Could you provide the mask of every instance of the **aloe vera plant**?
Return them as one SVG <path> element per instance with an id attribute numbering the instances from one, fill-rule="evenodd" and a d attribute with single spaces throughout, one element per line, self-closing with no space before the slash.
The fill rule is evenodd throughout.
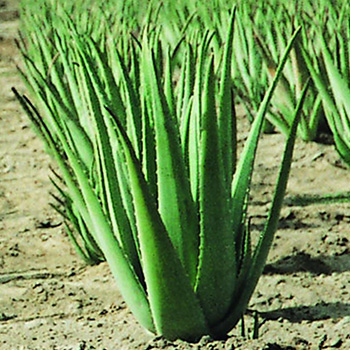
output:
<path id="1" fill-rule="evenodd" d="M 170 48 L 159 41 L 159 31 L 149 27 L 137 41 L 133 40 L 126 46 L 102 45 L 90 36 L 80 34 L 72 19 L 65 14 L 53 20 L 60 26 L 49 28 L 50 42 L 43 42 L 40 27 L 31 35 L 39 46 L 42 59 L 38 65 L 26 52 L 25 40 L 20 44 L 26 68 L 22 74 L 36 103 L 14 90 L 16 95 L 59 167 L 60 173 L 54 182 L 62 198 L 63 212 L 84 240 L 84 250 L 77 242 L 77 247 L 87 259 L 92 254 L 106 259 L 126 302 L 140 324 L 153 333 L 172 339 L 196 340 L 203 335 L 222 337 L 235 326 L 244 313 L 261 274 L 276 230 L 290 168 L 297 125 L 306 92 L 305 88 L 298 103 L 286 146 L 268 218 L 256 245 L 252 245 L 247 216 L 250 187 L 257 147 L 266 112 L 286 60 L 300 29 L 291 38 L 276 70 L 275 77 L 262 102 L 241 155 L 237 162 L 236 129 L 231 74 L 235 9 L 231 13 L 225 44 L 220 55 L 211 47 L 214 34 L 208 31 L 201 37 L 194 35 L 192 41 L 185 42 L 184 57 L 180 64 L 175 60 Z M 53 51 L 55 58 L 48 67 L 46 57 L 52 57 Z"/>
<path id="2" fill-rule="evenodd" d="M 333 55 L 329 44 L 322 38 L 320 39 L 322 50 L 322 61 L 315 61 L 310 53 L 304 50 L 303 54 L 312 78 L 321 95 L 325 113 L 328 123 L 333 135 L 336 148 L 342 159 L 350 166 L 350 81 L 349 58 L 350 53 L 348 44 L 350 32 L 349 21 L 347 25 L 347 30 L 339 32 L 335 34 L 335 42 L 332 43 L 336 49 Z"/>
<path id="3" fill-rule="evenodd" d="M 287 62 L 268 113 L 267 118 L 276 128 L 286 134 L 290 127 L 295 106 L 308 79 L 309 73 L 302 51 L 308 52 L 316 62 L 322 59 L 320 40 L 321 35 L 328 42 L 332 43 L 332 49 L 336 49 L 337 45 L 334 41 L 334 33 L 341 33 L 346 31 L 345 24 L 348 20 L 349 6 L 348 2 L 319 1 L 286 2 L 271 0 L 259 3 L 247 1 L 242 2 L 238 1 L 241 16 L 239 29 L 236 33 L 236 67 L 235 82 L 238 96 L 246 106 L 252 118 L 259 104 L 261 93 L 266 85 L 273 77 L 276 71 L 279 54 L 287 45 L 286 39 L 295 27 L 302 26 L 303 30 L 291 52 L 291 59 Z M 310 83 L 298 130 L 298 136 L 306 141 L 317 140 L 320 133 L 329 129 L 324 114 L 322 99 L 317 88 Z"/>
<path id="4" fill-rule="evenodd" d="M 287 63 L 283 74 L 276 89 L 276 94 L 272 102 L 274 107 L 269 114 L 269 119 L 272 124 L 283 133 L 287 134 L 293 120 L 293 111 L 302 91 L 308 80 L 309 76 L 307 68 L 300 50 L 305 46 L 300 36 L 291 52 L 291 57 L 290 64 Z M 316 88 L 310 86 L 308 90 L 308 95 L 304 105 L 300 123 L 298 127 L 298 136 L 305 141 L 312 141 L 316 139 L 318 135 L 319 127 L 323 114 L 321 99 Z M 273 48 L 266 46 L 263 40 L 258 34 L 256 37 L 257 44 L 260 49 L 267 67 L 267 71 L 270 79 L 275 75 L 277 64 L 273 57 L 279 50 L 287 45 L 285 39 L 285 34 L 281 32 L 277 23 L 274 24 L 275 33 L 280 43 L 276 44 L 269 40 L 270 45 L 277 46 Z M 305 36 L 306 43 L 310 39 Z"/>

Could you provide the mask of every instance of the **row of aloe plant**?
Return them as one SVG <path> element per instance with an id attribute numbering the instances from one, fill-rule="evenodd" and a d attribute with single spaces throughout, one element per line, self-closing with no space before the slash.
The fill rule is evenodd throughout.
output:
<path id="1" fill-rule="evenodd" d="M 106 24 L 103 35 L 82 17 L 60 9 L 58 2 L 48 1 L 35 8 L 28 2 L 24 9 L 24 35 L 19 43 L 24 59 L 24 66 L 20 71 L 35 102 L 13 88 L 17 97 L 58 166 L 57 173 L 52 180 L 58 192 L 56 207 L 66 219 L 68 231 L 78 251 L 88 262 L 106 259 L 116 280 L 118 288 L 138 321 L 149 331 L 171 339 L 195 340 L 206 334 L 217 338 L 226 335 L 243 315 L 261 274 L 275 233 L 287 183 L 298 121 L 307 90 L 305 85 L 295 109 L 267 221 L 255 245 L 251 243 L 252 239 L 247 218 L 251 182 L 258 143 L 266 113 L 289 53 L 300 32 L 300 27 L 291 37 L 277 67 L 275 76 L 261 103 L 242 153 L 237 161 L 237 143 L 232 76 L 233 44 L 235 9 L 229 11 L 226 36 L 219 38 L 224 45 L 218 50 L 217 32 L 193 30 L 174 46 L 163 38 L 162 30 L 150 22 L 125 39 L 127 29 L 120 29 L 124 36 L 119 41 Z"/>
<path id="2" fill-rule="evenodd" d="M 324 111 L 330 128 L 334 137 L 335 146 L 339 154 L 346 164 L 350 165 L 350 50 L 349 46 L 350 34 L 350 21 L 348 20 L 346 29 L 335 32 L 332 41 L 327 42 L 322 36 L 320 39 L 321 51 L 320 60 L 315 62 L 311 53 L 305 50 L 302 53 L 311 76 L 322 98 Z"/>
<path id="3" fill-rule="evenodd" d="M 236 98 L 245 106 L 248 115 L 252 121 L 258 109 L 263 95 L 275 74 L 280 54 L 285 48 L 287 44 L 287 39 L 300 24 L 303 28 L 302 32 L 291 52 L 291 60 L 287 62 L 283 73 L 278 85 L 276 94 L 269 109 L 268 119 L 264 129 L 272 131 L 275 127 L 287 135 L 292 122 L 293 112 L 310 75 L 309 68 L 305 61 L 302 51 L 306 51 L 316 67 L 322 58 L 321 36 L 332 45 L 329 50 L 336 52 L 340 42 L 344 42 L 344 34 L 347 30 L 349 20 L 350 6 L 348 2 L 325 0 L 294 2 L 285 2 L 278 0 L 270 0 L 262 2 L 237 0 L 239 15 L 236 22 L 236 29 L 234 37 L 234 55 L 232 75 L 235 83 Z M 220 55 L 220 48 L 225 39 L 225 34 L 229 1 L 222 0 L 206 3 L 177 1 L 171 2 L 166 2 L 157 8 L 153 19 L 159 22 L 166 29 L 163 38 L 175 46 L 184 34 L 183 28 L 194 30 L 201 34 L 207 28 L 213 29 L 217 34 L 212 48 Z M 314 82 L 309 86 L 298 130 L 298 136 L 306 141 L 317 140 L 321 132 L 328 131 L 328 125 L 332 123 L 324 109 L 320 92 Z M 343 33 L 341 38 L 334 40 L 334 33 Z M 333 134 L 335 129 L 329 126 Z M 169 22 L 169 18 L 175 19 Z"/>
<path id="4" fill-rule="evenodd" d="M 290 37 L 297 26 L 303 25 L 302 33 L 291 53 L 291 60 L 287 63 L 268 114 L 267 130 L 278 129 L 287 134 L 291 123 L 294 109 L 310 73 L 301 52 L 307 50 L 315 66 L 321 58 L 322 47 L 320 41 L 321 34 L 327 42 L 333 42 L 335 51 L 337 43 L 333 39 L 333 34 L 346 31 L 350 11 L 348 2 L 325 0 L 295 2 L 283 2 L 279 0 L 270 0 L 263 2 L 237 0 L 239 11 L 234 38 L 234 55 L 232 75 L 235 83 L 235 98 L 244 104 L 251 121 L 258 110 L 262 97 L 275 73 L 280 53 L 287 45 L 286 38 Z M 181 0 L 164 2 L 148 1 L 138 4 L 134 1 L 124 1 L 110 0 L 101 5 L 93 1 L 77 2 L 60 1 L 50 0 L 36 1 L 35 9 L 26 17 L 39 16 L 46 3 L 52 3 L 57 11 L 68 13 L 78 21 L 78 31 L 90 36 L 103 46 L 105 41 L 112 43 L 118 42 L 119 47 L 124 47 L 123 56 L 127 55 L 128 45 L 127 41 L 128 33 L 132 32 L 134 36 L 140 35 L 146 26 L 160 25 L 162 29 L 159 35 L 161 41 L 169 43 L 174 51 L 180 50 L 179 58 L 183 52 L 183 45 L 179 45 L 184 38 L 197 35 L 202 36 L 207 29 L 217 32 L 212 41 L 213 48 L 219 56 L 222 52 L 221 47 L 225 40 L 228 17 L 231 1 L 221 0 L 206 2 L 194 1 L 190 3 Z M 310 84 L 300 124 L 298 128 L 298 135 L 306 141 L 317 140 L 320 133 L 328 128 L 321 96 L 314 84 Z M 26 21 L 30 23 L 29 27 L 33 27 L 33 21 Z M 48 26 L 38 19 L 42 26 Z M 48 18 L 47 23 L 52 19 Z"/>
<path id="5" fill-rule="evenodd" d="M 240 99 L 253 119 L 262 93 L 266 85 L 274 77 L 280 51 L 286 47 L 287 43 L 286 39 L 298 25 L 303 25 L 302 33 L 291 53 L 291 59 L 286 65 L 270 110 L 268 116 L 270 123 L 269 131 L 275 127 L 286 134 L 291 124 L 293 111 L 303 88 L 311 74 L 310 67 L 317 70 L 322 60 L 324 49 L 323 41 L 327 42 L 329 50 L 339 56 L 340 47 L 345 45 L 347 38 L 343 35 L 348 31 L 349 15 L 349 2 L 325 1 L 283 2 L 276 0 L 270 0 L 258 3 L 252 1 L 238 2 L 240 6 L 240 12 L 236 47 L 240 48 L 237 52 L 235 84 Z M 329 112 L 325 111 L 322 95 L 317 84 L 313 81 L 309 88 L 307 98 L 304 105 L 300 124 L 298 128 L 298 135 L 306 141 L 317 140 L 321 131 L 327 130 L 328 123 L 335 138 L 337 138 Z M 304 55 L 308 55 L 310 63 L 306 63 Z M 321 68 L 321 73 L 325 78 L 325 70 Z M 343 57 L 344 63 L 347 58 Z"/>

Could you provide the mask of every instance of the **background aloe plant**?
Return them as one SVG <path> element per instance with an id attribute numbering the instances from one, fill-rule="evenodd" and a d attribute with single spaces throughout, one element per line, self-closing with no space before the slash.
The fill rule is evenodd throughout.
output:
<path id="1" fill-rule="evenodd" d="M 231 10 L 222 52 L 216 51 L 215 33 L 205 31 L 203 37 L 195 31 L 191 38 L 182 41 L 183 58 L 177 57 L 173 47 L 161 41 L 161 30 L 148 24 L 138 36 L 114 45 L 107 34 L 102 42 L 89 30 L 84 32 L 65 11 L 54 13 L 47 2 L 45 9 L 47 27 L 29 25 L 19 46 L 23 52 L 25 68 L 22 74 L 35 101 L 35 105 L 24 95 L 13 90 L 58 165 L 60 174 L 53 181 L 59 193 L 60 210 L 79 234 L 70 233 L 77 248 L 86 260 L 105 258 L 116 280 L 118 288 L 138 321 L 150 331 L 170 339 L 196 340 L 205 333 L 217 338 L 225 335 L 242 317 L 261 274 L 272 242 L 287 182 L 298 120 L 307 89 L 303 90 L 295 112 L 268 218 L 256 245 L 252 245 L 247 216 L 250 186 L 258 142 L 266 112 L 286 60 L 300 29 L 291 38 L 276 70 L 275 77 L 261 104 L 240 158 L 237 163 L 236 121 L 234 109 L 232 76 L 233 34 L 235 9 Z M 43 40 L 47 34 L 50 41 Z"/>
<path id="2" fill-rule="evenodd" d="M 322 51 L 321 60 L 315 62 L 312 54 L 305 50 L 303 52 L 306 61 L 312 78 L 322 97 L 322 101 L 326 117 L 334 138 L 336 149 L 343 160 L 350 166 L 350 83 L 349 54 L 350 54 L 348 42 L 350 33 L 349 22 L 347 22 L 347 28 L 335 33 L 333 41 L 327 43 L 324 38 L 320 38 L 320 44 Z M 333 53 L 331 47 L 336 47 Z"/>
<path id="3" fill-rule="evenodd" d="M 287 39 L 299 25 L 303 25 L 303 30 L 291 52 L 291 59 L 287 62 L 280 80 L 267 117 L 270 123 L 266 125 L 266 131 L 272 131 L 274 127 L 287 135 L 293 119 L 293 112 L 309 76 L 306 65 L 300 52 L 301 48 L 309 50 L 312 42 L 319 32 L 318 23 L 319 18 L 310 18 L 309 13 L 317 12 L 313 7 L 318 5 L 307 1 L 303 2 L 303 6 L 299 6 L 298 3 L 286 3 L 270 0 L 271 1 L 257 3 L 251 2 L 242 2 L 239 7 L 240 13 L 239 27 L 235 40 L 236 63 L 235 84 L 238 96 L 245 106 L 248 114 L 252 120 L 258 108 L 262 93 L 273 78 L 275 74 L 280 53 L 287 46 Z M 313 85 L 310 85 L 307 94 L 307 98 L 304 104 L 300 123 L 298 129 L 298 136 L 304 140 L 309 141 L 317 139 L 320 127 L 324 127 L 324 120 L 321 99 Z M 328 7 L 323 3 L 323 8 Z"/>

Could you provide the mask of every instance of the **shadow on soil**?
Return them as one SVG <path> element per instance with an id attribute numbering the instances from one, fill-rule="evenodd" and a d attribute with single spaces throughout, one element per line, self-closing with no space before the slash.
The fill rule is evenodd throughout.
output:
<path id="1" fill-rule="evenodd" d="M 344 254 L 337 256 L 325 256 L 321 255 L 317 257 L 312 257 L 308 254 L 303 252 L 299 252 L 292 256 L 285 257 L 273 263 L 265 265 L 264 274 L 291 274 L 299 272 L 309 272 L 313 274 L 318 275 L 322 274 L 329 275 L 333 273 L 339 273 L 343 272 L 350 271 L 350 254 Z"/>
<path id="2" fill-rule="evenodd" d="M 284 198 L 284 204 L 288 206 L 299 206 L 303 207 L 311 205 L 322 204 L 346 203 L 350 203 L 350 195 L 349 191 L 344 193 L 339 193 L 324 195 L 300 195 L 289 197 Z"/>
<path id="3" fill-rule="evenodd" d="M 259 316 L 266 321 L 267 320 L 271 320 L 286 319 L 294 323 L 298 323 L 302 321 L 317 321 L 321 320 L 342 318 L 350 315 L 350 304 L 338 302 L 332 303 L 328 303 L 322 302 L 312 306 L 301 306 L 286 308 L 264 312 L 259 312 Z"/>
<path id="4" fill-rule="evenodd" d="M 317 276 L 322 274 L 327 275 L 334 273 L 340 273 L 350 271 L 350 254 L 346 254 L 338 256 L 323 256 L 313 257 L 303 252 L 299 252 L 298 254 L 286 257 L 266 266 L 264 270 L 264 274 L 283 274 L 287 275 L 300 272 L 309 272 Z M 314 321 L 321 320 L 342 318 L 350 315 L 350 304 L 339 302 L 329 303 L 321 302 L 311 306 L 300 305 L 302 306 L 286 308 L 264 312 L 259 312 L 259 316 L 266 321 L 269 320 L 287 319 L 291 322 L 296 323 L 303 321 Z"/>

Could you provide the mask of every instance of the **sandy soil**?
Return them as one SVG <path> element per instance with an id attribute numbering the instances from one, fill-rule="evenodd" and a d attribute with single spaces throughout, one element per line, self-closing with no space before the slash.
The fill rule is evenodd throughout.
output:
<path id="1" fill-rule="evenodd" d="M 0 349 L 54 349 L 58 350 L 111 349 L 262 349 L 266 350 L 289 349 L 350 349 L 350 241 L 350 205 L 345 203 L 328 204 L 312 203 L 325 194 L 350 192 L 350 171 L 340 162 L 332 145 L 297 142 L 293 167 L 278 232 L 264 274 L 252 299 L 245 320 L 246 335 L 242 337 L 240 325 L 234 329 L 227 340 L 214 342 L 204 337 L 198 344 L 170 343 L 146 333 L 133 318 L 119 294 L 106 264 L 92 267 L 84 265 L 75 253 L 63 230 L 61 218 L 50 207 L 49 157 L 44 153 L 42 145 L 30 128 L 29 122 L 9 89 L 13 86 L 25 91 L 16 71 L 16 64 L 20 59 L 13 41 L 18 29 L 18 0 L 0 1 L 0 235 Z M 251 211 L 253 228 L 257 233 L 266 215 L 284 139 L 280 134 L 263 135 L 255 174 Z M 257 311 L 259 316 L 259 339 L 252 339 L 253 316 Z M 244 140 L 248 129 L 241 127 L 239 139 Z"/>

